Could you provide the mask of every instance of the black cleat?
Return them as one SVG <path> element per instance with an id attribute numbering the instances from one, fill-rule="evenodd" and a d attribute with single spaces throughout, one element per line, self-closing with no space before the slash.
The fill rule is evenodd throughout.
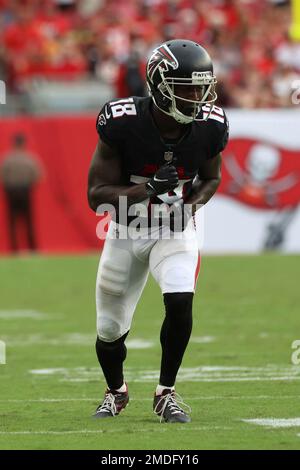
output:
<path id="1" fill-rule="evenodd" d="M 125 393 L 107 389 L 106 391 L 103 402 L 99 405 L 93 417 L 96 418 L 101 418 L 114 417 L 118 415 L 128 404 L 129 400 L 128 387 Z"/>
<path id="2" fill-rule="evenodd" d="M 180 396 L 170 389 L 165 389 L 161 395 L 154 395 L 153 409 L 154 413 L 160 416 L 160 422 L 179 423 L 186 423 L 191 421 L 190 417 L 179 405 L 179 403 L 188 409 L 189 413 L 191 410 L 191 408 L 183 402 Z"/>

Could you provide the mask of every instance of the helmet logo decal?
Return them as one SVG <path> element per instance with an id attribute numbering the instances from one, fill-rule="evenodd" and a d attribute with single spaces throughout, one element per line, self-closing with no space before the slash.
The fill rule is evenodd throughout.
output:
<path id="1" fill-rule="evenodd" d="M 153 79 L 153 76 L 157 68 L 160 67 L 167 71 L 168 71 L 170 65 L 174 69 L 178 69 L 178 62 L 176 58 L 169 49 L 167 45 L 163 45 L 156 49 L 155 49 L 152 55 L 149 60 L 148 65 L 148 75 L 151 80 Z"/>

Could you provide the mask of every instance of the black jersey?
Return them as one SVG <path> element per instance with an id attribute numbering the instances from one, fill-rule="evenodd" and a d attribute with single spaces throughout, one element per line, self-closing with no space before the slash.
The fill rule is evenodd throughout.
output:
<path id="1" fill-rule="evenodd" d="M 150 109 L 152 97 L 130 97 L 123 99 L 112 101 L 104 105 L 98 116 L 96 126 L 100 139 L 112 147 L 116 148 L 121 159 L 123 184 L 137 184 L 148 181 L 155 173 L 159 167 L 168 161 L 172 161 L 177 170 L 179 178 L 179 185 L 173 194 L 159 195 L 157 200 L 165 202 L 172 203 L 179 199 L 187 190 L 188 182 L 190 186 L 194 178 L 198 173 L 201 162 L 214 157 L 225 148 L 228 138 L 228 122 L 223 110 L 215 105 L 207 121 L 195 121 L 187 126 L 187 131 L 183 137 L 176 142 L 167 142 L 162 139 L 152 117 Z M 205 106 L 202 112 L 209 111 Z"/>

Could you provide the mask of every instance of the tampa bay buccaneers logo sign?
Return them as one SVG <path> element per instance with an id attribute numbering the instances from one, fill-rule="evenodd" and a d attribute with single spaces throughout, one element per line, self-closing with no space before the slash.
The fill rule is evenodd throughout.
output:
<path id="1" fill-rule="evenodd" d="M 171 68 L 176 69 L 178 68 L 178 62 L 176 58 L 169 49 L 167 45 L 163 45 L 156 49 L 155 49 L 149 60 L 147 69 L 147 73 L 152 82 L 153 77 L 157 69 L 160 68 L 167 71 Z"/>
<path id="2" fill-rule="evenodd" d="M 224 164 L 223 181 L 220 190 L 222 193 L 232 197 L 247 205 L 263 209 L 282 209 L 287 207 L 296 206 L 300 203 L 300 150 L 292 150 L 277 146 L 267 142 L 244 138 L 231 139 L 231 140 L 224 154 Z"/>

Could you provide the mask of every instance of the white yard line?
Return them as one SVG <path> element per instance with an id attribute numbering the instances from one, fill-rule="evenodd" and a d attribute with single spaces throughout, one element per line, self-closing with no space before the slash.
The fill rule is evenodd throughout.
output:
<path id="1" fill-rule="evenodd" d="M 23 319 L 43 320 L 48 318 L 49 316 L 50 315 L 34 310 L 0 310 L 0 319 L 8 320 Z"/>
<path id="2" fill-rule="evenodd" d="M 242 419 L 242 421 L 251 424 L 272 428 L 285 428 L 296 427 L 300 427 L 300 418 L 287 418 L 283 419 L 275 418 L 264 418 L 260 419 Z"/>
<path id="3" fill-rule="evenodd" d="M 191 337 L 190 341 L 191 343 L 202 344 L 206 344 L 211 343 L 216 341 L 216 337 L 212 336 L 202 336 L 198 337 Z"/>
<path id="4" fill-rule="evenodd" d="M 67 431 L 6 431 L 0 431 L 0 435 L 57 435 L 78 434 L 97 434 L 102 433 L 105 431 L 100 429 L 98 430 L 87 430 Z"/>
<path id="5" fill-rule="evenodd" d="M 269 400 L 273 399 L 280 400 L 288 400 L 292 399 L 299 400 L 299 395 L 284 395 L 280 396 L 266 395 L 253 396 L 249 395 L 250 396 L 199 396 L 193 397 L 185 396 L 184 398 L 189 401 L 200 401 L 223 400 Z M 97 402 L 103 398 L 99 395 L 98 397 L 82 398 L 51 398 L 29 399 L 24 398 L 22 399 L 1 399 L 0 403 L 17 403 L 15 404 L 24 403 L 56 403 L 79 402 Z M 154 398 L 136 398 L 134 397 L 129 399 L 132 401 L 136 401 L 140 402 L 147 401 L 152 401 Z"/>
<path id="6" fill-rule="evenodd" d="M 267 377 L 263 376 L 253 377 L 231 377 L 209 378 L 199 377 L 195 376 L 181 377 L 179 375 L 177 380 L 180 384 L 181 382 L 210 383 L 236 382 L 253 382 L 260 381 L 258 382 L 279 381 L 296 381 L 300 380 L 300 376 L 298 377 L 289 376 Z M 63 378 L 59 379 L 60 382 L 79 383 L 88 383 L 97 379 L 90 377 L 75 378 L 69 377 L 71 378 Z M 141 383 L 148 382 L 157 381 L 159 377 L 158 373 L 154 376 L 142 378 L 130 378 L 126 380 L 129 382 Z"/>
<path id="7" fill-rule="evenodd" d="M 181 368 L 178 375 L 178 382 L 209 382 L 213 383 L 222 382 L 285 381 L 300 380 L 300 367 L 292 366 L 274 366 L 271 365 L 263 367 L 244 367 L 238 366 L 234 367 L 216 366 L 206 366 L 190 368 Z M 30 370 L 29 373 L 37 376 L 46 377 L 53 376 L 57 377 L 59 381 L 66 382 L 87 382 L 99 380 L 99 369 L 96 367 L 89 368 L 81 367 L 75 368 L 58 368 L 36 369 Z M 125 371 L 127 382 L 152 382 L 157 380 L 159 375 L 159 371 L 150 369 L 142 370 L 135 368 L 127 368 Z"/>
<path id="8" fill-rule="evenodd" d="M 37 345 L 58 346 L 71 346 L 75 345 L 91 347 L 95 340 L 95 335 L 92 334 L 68 333 L 66 334 L 61 334 L 54 337 L 47 337 L 47 335 L 39 334 L 17 336 L 5 336 L 3 337 L 8 347 L 29 347 Z M 127 349 L 148 349 L 156 346 L 156 342 L 141 338 L 138 338 L 130 340 L 126 342 Z M 0 313 L 0 320 L 1 318 L 1 311 Z M 10 314 L 6 316 L 9 318 Z M 42 319 L 39 316 L 38 319 Z"/>
<path id="9" fill-rule="evenodd" d="M 105 429 L 91 430 L 83 429 L 85 430 L 62 431 L 49 431 L 45 430 L 35 431 L 30 431 L 26 430 L 20 431 L 0 431 L 0 435 L 61 435 L 84 434 L 88 434 L 111 433 L 120 433 L 120 427 L 117 429 Z M 172 431 L 177 431 L 182 432 L 184 429 L 184 432 L 189 431 L 195 432 L 196 431 L 201 431 L 230 430 L 234 427 L 224 426 L 196 426 L 191 427 L 188 425 L 181 426 L 179 425 L 172 427 Z M 168 431 L 167 427 L 160 426 L 155 429 L 155 433 Z M 149 433 L 149 429 L 139 428 L 135 428 L 134 432 L 144 432 Z M 153 425 L 158 424 L 155 421 L 154 419 Z"/>

